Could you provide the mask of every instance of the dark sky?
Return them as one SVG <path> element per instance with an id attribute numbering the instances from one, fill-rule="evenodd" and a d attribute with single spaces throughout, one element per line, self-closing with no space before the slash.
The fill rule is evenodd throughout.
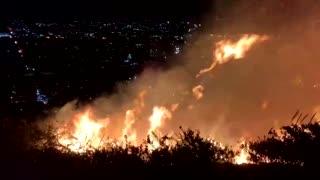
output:
<path id="1" fill-rule="evenodd" d="M 136 16 L 199 16 L 206 12 L 210 11 L 212 8 L 213 0 L 192 0 L 188 1 L 184 0 L 155 0 L 151 1 L 141 0 L 73 0 L 32 0 L 13 0 L 11 1 L 7 0 L 6 2 L 2 2 L 1 10 L 2 16 L 9 17 L 15 16 L 30 17 L 43 17 L 47 16 L 52 17 L 60 17 L 80 16 L 91 17 L 89 16 L 107 17 L 111 15 Z"/>

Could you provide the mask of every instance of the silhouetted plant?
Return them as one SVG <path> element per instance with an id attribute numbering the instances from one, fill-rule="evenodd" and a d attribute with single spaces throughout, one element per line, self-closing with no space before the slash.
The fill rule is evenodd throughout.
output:
<path id="1" fill-rule="evenodd" d="M 268 134 L 268 136 L 266 136 L 262 139 L 258 139 L 257 141 L 249 142 L 249 149 L 252 161 L 259 163 L 268 161 L 269 162 L 284 163 L 304 165 L 309 165 L 320 161 L 320 124 L 313 120 L 315 114 L 313 115 L 308 123 L 304 123 L 305 118 L 306 120 L 307 115 L 302 116 L 302 113 L 297 112 L 292 119 L 292 124 L 288 126 L 284 126 L 277 130 L 271 129 Z"/>
<path id="2" fill-rule="evenodd" d="M 214 141 L 209 139 L 203 138 L 200 135 L 199 131 L 193 131 L 190 129 L 185 130 L 180 127 L 181 131 L 176 138 L 170 138 L 170 141 L 175 141 L 173 146 L 164 142 L 169 138 L 166 136 L 160 140 L 160 147 L 151 152 L 150 157 L 150 162 L 153 166 L 162 167 L 175 167 L 192 166 L 197 167 L 210 166 L 215 163 L 231 162 L 233 158 L 234 154 L 228 147 L 223 147 Z"/>
<path id="3" fill-rule="evenodd" d="M 0 140 L 9 145 L 2 147 L 0 157 L 5 157 L 7 161 L 1 161 L 1 165 L 9 168 L 17 167 L 24 169 L 31 174 L 32 180 L 36 177 L 40 179 L 54 179 L 67 177 L 78 178 L 94 178 L 98 177 L 111 178 L 120 178 L 128 177 L 144 179 L 150 179 L 150 177 L 160 177 L 164 178 L 173 175 L 177 175 L 181 178 L 183 177 L 211 175 L 213 177 L 225 177 L 234 176 L 245 177 L 249 174 L 255 176 L 265 173 L 266 175 L 275 174 L 275 175 L 289 173 L 293 168 L 287 164 L 311 164 L 319 160 L 319 149 L 320 127 L 318 123 L 310 121 L 309 123 L 303 124 L 301 119 L 306 119 L 305 116 L 300 115 L 299 123 L 294 122 L 289 126 L 285 126 L 281 128 L 282 134 L 272 129 L 266 137 L 257 141 L 248 142 L 245 146 L 248 146 L 253 161 L 260 163 L 267 160 L 271 162 L 286 164 L 285 166 L 272 164 L 268 165 L 253 166 L 237 166 L 232 164 L 235 154 L 229 147 L 223 147 L 217 142 L 211 139 L 201 137 L 200 132 L 189 129 L 184 129 L 180 127 L 180 132 L 174 136 L 168 136 L 166 135 L 152 138 L 157 141 L 158 146 L 155 150 L 149 137 L 139 146 L 134 146 L 125 140 L 123 145 L 110 141 L 103 144 L 103 148 L 93 149 L 80 153 L 73 152 L 67 147 L 63 146 L 58 142 L 59 136 L 50 125 L 47 129 L 37 127 L 32 124 L 24 122 L 11 122 L 7 121 L 1 122 Z M 34 143 L 38 146 L 29 146 Z M 300 172 L 298 168 L 294 172 Z"/>

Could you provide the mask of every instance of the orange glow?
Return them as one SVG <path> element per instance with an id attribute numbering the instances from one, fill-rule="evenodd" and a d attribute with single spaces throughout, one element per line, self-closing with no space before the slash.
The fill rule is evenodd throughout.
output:
<path id="1" fill-rule="evenodd" d="M 233 42 L 230 40 L 223 40 L 216 43 L 216 49 L 215 47 L 213 62 L 210 67 L 203 69 L 198 73 L 197 77 L 198 77 L 202 74 L 206 73 L 214 69 L 217 64 L 223 64 L 227 62 L 233 58 L 234 59 L 239 59 L 244 57 L 247 52 L 248 51 L 249 51 L 254 44 L 265 41 L 269 39 L 269 37 L 264 35 L 264 36 L 257 35 L 253 34 L 255 35 L 245 35 L 240 38 L 237 42 Z"/>
<path id="2" fill-rule="evenodd" d="M 132 128 L 134 127 L 132 127 L 135 122 L 135 116 L 134 111 L 131 110 L 127 110 L 125 118 L 125 127 L 122 131 L 122 135 L 123 137 L 126 136 L 127 140 L 128 141 L 132 143 L 133 145 L 137 145 L 137 141 L 136 137 L 137 135 L 135 129 Z"/>
<path id="3" fill-rule="evenodd" d="M 127 138 L 125 139 L 133 145 L 137 145 L 137 133 L 133 126 L 136 121 L 136 116 L 140 114 L 142 110 L 145 106 L 144 102 L 144 98 L 146 94 L 146 93 L 145 89 L 144 91 L 141 91 L 135 101 L 135 106 L 133 109 L 129 110 L 126 111 L 125 119 L 124 124 L 125 126 L 123 130 L 122 131 L 122 137 L 119 139 L 123 139 L 125 137 Z"/>
<path id="4" fill-rule="evenodd" d="M 197 100 L 201 99 L 203 96 L 204 87 L 201 85 L 197 85 L 199 86 L 195 86 L 192 90 L 192 91 L 194 95 Z"/>
<path id="5" fill-rule="evenodd" d="M 87 111 L 75 115 L 72 122 L 73 128 L 65 128 L 69 134 L 62 136 L 58 139 L 59 143 L 70 150 L 79 153 L 83 153 L 89 150 L 93 150 L 97 149 L 104 148 L 105 143 L 109 141 L 104 139 L 103 129 L 107 127 L 109 122 L 109 119 L 96 120 L 92 118 L 91 111 L 87 109 Z M 166 120 L 172 119 L 172 111 L 169 111 L 166 107 L 162 106 L 155 106 L 149 118 L 150 127 L 147 133 L 151 141 L 149 147 L 151 151 L 159 147 L 160 143 L 157 136 L 161 137 L 161 130 Z M 124 140 L 124 136 L 126 136 L 126 140 L 131 143 L 135 146 L 137 146 L 137 134 L 136 130 L 133 126 L 136 120 L 136 118 L 134 110 L 127 110 L 125 116 L 124 127 L 122 130 L 122 136 L 117 141 L 112 140 L 112 145 L 121 145 Z M 249 163 L 248 159 L 249 155 L 245 148 L 241 148 L 240 153 L 234 159 L 234 164 L 244 164 Z M 211 142 L 220 147 L 224 148 L 223 144 L 213 141 Z M 175 145 L 170 142 L 164 142 L 168 145 Z M 244 145 L 245 141 L 242 141 L 238 146 Z M 62 131 L 62 129 L 58 129 L 58 133 Z"/>
<path id="6" fill-rule="evenodd" d="M 158 130 L 162 125 L 164 123 L 163 121 L 167 119 L 171 119 L 172 117 L 172 115 L 170 111 L 164 107 L 162 106 L 156 106 L 153 108 L 153 112 L 151 116 L 149 117 L 150 127 L 148 131 L 148 136 L 149 134 L 150 139 L 153 143 L 153 145 L 156 149 L 159 145 L 159 143 L 158 141 L 154 135 L 154 134 L 159 135 L 156 133 L 159 133 Z"/>
<path id="7" fill-rule="evenodd" d="M 145 99 L 146 91 L 141 91 L 135 99 L 129 104 L 130 106 L 120 111 L 114 113 L 121 116 L 111 116 L 113 122 L 120 122 L 121 127 L 117 126 L 114 130 L 115 137 L 116 142 L 126 140 L 136 147 L 139 140 L 137 137 L 141 137 L 140 133 L 145 133 L 141 135 L 148 135 L 152 143 L 151 149 L 159 148 L 160 143 L 156 137 L 162 135 L 161 129 L 162 130 L 166 121 L 172 119 L 174 113 L 179 108 L 183 109 L 184 104 L 179 104 L 175 102 L 170 102 L 168 108 L 163 106 L 153 106 L 153 104 L 145 103 Z M 86 111 L 78 114 L 68 122 L 73 126 L 65 128 L 68 134 L 68 136 L 59 137 L 59 142 L 70 150 L 76 152 L 84 152 L 88 150 L 103 148 L 106 129 L 111 119 L 96 120 L 92 115 L 90 109 Z M 218 64 L 223 64 L 232 59 L 239 59 L 244 57 L 245 55 L 255 43 L 261 42 L 267 40 L 268 36 L 250 35 L 243 35 L 237 42 L 233 42 L 230 40 L 225 40 L 217 42 L 214 52 L 213 62 L 209 68 L 201 70 L 197 76 L 210 71 Z M 192 93 L 196 100 L 203 99 L 205 87 L 202 85 L 193 86 Z M 234 160 L 236 164 L 248 163 L 248 159 L 249 155 L 245 149 L 241 149 L 240 154 L 236 156 Z M 144 129 L 140 130 L 138 126 L 140 121 L 149 122 L 149 129 Z M 186 108 L 191 111 L 196 108 L 191 102 Z M 268 105 L 268 101 L 264 101 L 261 107 L 263 109 L 267 109 Z M 153 108 L 151 114 L 146 114 L 146 109 Z M 220 148 L 224 146 L 219 143 Z M 187 94 L 191 94 L 189 89 Z M 246 143 L 243 140 L 241 144 Z M 58 132 L 62 131 L 62 127 Z"/>
<path id="8" fill-rule="evenodd" d="M 239 165 L 242 164 L 248 164 L 249 162 L 248 158 L 249 158 L 250 155 L 249 154 L 246 150 L 245 148 L 241 148 L 240 153 L 233 159 L 235 159 L 235 163 Z M 244 145 L 245 141 L 242 141 L 239 145 L 239 146 Z"/>
<path id="9" fill-rule="evenodd" d="M 269 104 L 270 103 L 266 100 L 264 100 L 261 105 L 261 109 L 264 110 L 266 110 L 268 108 Z"/>
<path id="10" fill-rule="evenodd" d="M 171 111 L 174 112 L 179 108 L 179 104 L 177 102 L 176 104 L 172 104 L 171 107 Z"/>
<path id="11" fill-rule="evenodd" d="M 87 110 L 87 111 L 81 114 L 81 113 L 75 116 L 75 118 L 73 122 L 74 127 L 74 131 L 70 131 L 72 132 L 70 136 L 64 136 L 59 139 L 59 143 L 68 148 L 72 151 L 77 152 L 83 152 L 87 150 L 94 149 L 98 149 L 103 139 L 103 135 L 101 132 L 102 128 L 107 126 L 108 122 L 108 119 L 104 120 L 104 124 L 103 124 L 91 119 L 90 114 L 90 110 Z"/>

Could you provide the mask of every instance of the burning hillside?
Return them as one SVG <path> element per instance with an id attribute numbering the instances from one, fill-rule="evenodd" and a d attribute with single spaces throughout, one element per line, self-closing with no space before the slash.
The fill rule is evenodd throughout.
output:
<path id="1" fill-rule="evenodd" d="M 139 91 L 135 92 L 131 98 L 126 98 L 124 102 L 117 97 L 99 100 L 88 107 L 81 109 L 72 108 L 73 104 L 69 104 L 57 112 L 55 116 L 50 118 L 49 124 L 55 124 L 55 130 L 58 138 L 58 142 L 63 146 L 74 152 L 84 152 L 88 150 L 103 148 L 105 143 L 112 141 L 119 145 L 126 141 L 134 145 L 138 145 L 142 140 L 148 136 L 152 144 L 151 150 L 159 147 L 159 140 L 156 138 L 165 135 L 173 135 L 173 126 L 178 123 L 185 124 L 181 121 L 174 122 L 180 117 L 175 114 L 188 114 L 193 113 L 192 109 L 197 106 L 197 101 L 201 101 L 205 96 L 205 84 L 197 85 L 188 90 L 186 87 L 180 87 L 176 85 L 171 86 L 169 82 L 162 82 L 154 87 L 147 86 L 147 82 L 142 78 L 139 85 Z M 199 76 L 213 70 L 216 65 L 225 63 L 233 59 L 242 59 L 250 49 L 257 43 L 267 40 L 268 36 L 254 35 L 244 35 L 236 41 L 224 40 L 217 42 L 213 54 L 213 61 L 210 67 L 200 71 L 196 79 L 200 79 Z M 243 150 L 236 160 L 237 163 L 245 163 L 247 156 Z M 173 93 L 175 98 L 170 97 Z"/>

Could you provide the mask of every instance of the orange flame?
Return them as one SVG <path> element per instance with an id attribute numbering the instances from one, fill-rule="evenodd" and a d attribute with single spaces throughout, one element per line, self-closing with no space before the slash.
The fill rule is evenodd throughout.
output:
<path id="1" fill-rule="evenodd" d="M 109 119 L 101 120 L 97 121 L 90 116 L 90 110 L 89 110 L 79 114 L 71 121 L 73 124 L 73 129 L 67 129 L 70 135 L 59 138 L 59 142 L 64 146 L 75 152 L 85 152 L 86 150 L 97 149 L 101 147 L 104 135 L 102 131 L 109 124 Z M 268 36 L 250 35 L 245 35 L 236 42 L 228 40 L 219 41 L 216 45 L 213 62 L 209 68 L 201 70 L 197 76 L 210 71 L 218 64 L 222 64 L 227 62 L 232 59 L 239 59 L 244 57 L 246 53 L 255 43 L 264 41 L 268 39 Z M 117 139 L 122 141 L 125 135 L 127 140 L 134 145 L 137 145 L 137 132 L 134 126 L 137 120 L 141 115 L 145 107 L 144 98 L 146 91 L 142 91 L 134 101 L 134 105 L 127 110 L 124 117 L 124 127 L 117 136 L 121 133 L 121 137 Z M 152 113 L 148 119 L 150 124 L 150 126 L 147 132 L 152 143 L 151 149 L 159 148 L 160 144 L 156 136 L 161 134 L 161 129 L 165 121 L 172 119 L 172 113 L 176 111 L 179 106 L 178 102 L 177 104 L 173 104 L 168 109 L 163 106 L 154 106 Z M 235 163 L 239 164 L 248 163 L 248 157 L 249 155 L 245 149 L 241 149 L 240 154 L 235 157 Z M 192 90 L 193 94 L 197 100 L 203 98 L 204 85 L 197 85 Z M 189 105 L 188 109 L 193 109 L 193 105 Z M 246 143 L 243 140 L 241 144 Z M 223 148 L 222 144 L 219 145 Z"/>
<path id="2" fill-rule="evenodd" d="M 98 121 L 93 119 L 90 115 L 91 110 L 88 110 L 83 113 L 77 114 L 72 122 L 74 126 L 74 131 L 68 129 L 71 135 L 63 136 L 58 139 L 59 143 L 74 152 L 82 153 L 88 150 L 93 150 L 103 148 L 103 146 L 106 141 L 103 140 L 103 135 L 102 130 L 109 124 L 109 119 L 100 120 Z M 164 123 L 164 121 L 172 118 L 172 113 L 166 107 L 162 106 L 156 106 L 153 108 L 153 112 L 149 118 L 150 126 L 148 133 L 151 143 L 149 147 L 151 151 L 159 147 L 160 143 L 157 137 L 158 133 L 161 137 L 161 133 L 160 129 Z M 133 128 L 136 118 L 133 110 L 127 110 L 125 118 L 125 126 L 122 131 L 122 136 L 127 136 L 127 140 L 135 146 L 137 145 L 137 134 L 135 129 Z M 241 148 L 240 153 L 234 159 L 235 164 L 245 164 L 250 163 L 248 159 L 249 155 L 245 148 Z M 121 142 L 117 140 L 116 144 L 120 145 L 123 141 L 123 137 L 118 140 L 122 140 Z M 224 148 L 223 144 L 219 143 L 218 145 L 215 141 L 213 143 L 218 146 Z M 244 145 L 245 141 L 243 140 L 239 145 Z"/>
<path id="3" fill-rule="evenodd" d="M 149 118 L 150 124 L 150 129 L 148 130 L 148 134 L 150 139 L 153 143 L 154 147 L 156 147 L 156 149 L 159 145 L 159 143 L 157 139 L 155 138 L 154 133 L 158 133 L 157 131 L 162 125 L 164 120 L 173 118 L 172 117 L 172 115 L 170 111 L 164 107 L 162 106 L 156 106 L 153 108 L 153 112 L 152 114 Z"/>
<path id="4" fill-rule="evenodd" d="M 235 43 L 230 40 L 223 40 L 216 43 L 216 48 L 214 52 L 214 55 L 213 62 L 210 67 L 201 70 L 196 77 L 197 77 L 214 69 L 217 64 L 223 64 L 227 62 L 232 58 L 237 59 L 243 58 L 247 52 L 248 51 L 249 51 L 254 44 L 265 41 L 269 39 L 269 37 L 265 35 L 262 36 L 253 34 L 255 35 L 245 35 L 243 36 L 236 42 Z"/>
<path id="5" fill-rule="evenodd" d="M 91 119 L 90 114 L 90 110 L 88 110 L 82 114 L 79 114 L 75 116 L 75 120 L 73 122 L 74 128 L 74 132 L 70 135 L 63 136 L 58 140 L 60 144 L 68 148 L 72 151 L 77 152 L 81 152 L 92 149 L 98 149 L 101 143 L 103 138 L 103 134 L 101 132 L 102 128 L 107 126 L 108 122 L 109 122 L 108 119 L 101 121 L 103 123 L 98 123 L 98 122 Z"/>
<path id="6" fill-rule="evenodd" d="M 125 120 L 124 125 L 125 123 L 125 127 L 122 131 L 122 137 L 125 137 L 125 135 L 127 139 L 126 140 L 134 145 L 137 145 L 137 135 L 136 131 L 133 127 L 133 126 L 136 121 L 136 115 L 141 113 L 141 112 L 145 105 L 144 102 L 144 98 L 146 94 L 146 91 L 141 91 L 138 96 L 138 97 L 135 101 L 135 108 L 132 110 L 127 110 L 126 113 Z"/>
<path id="7" fill-rule="evenodd" d="M 138 144 L 137 143 L 137 138 L 136 140 L 137 135 L 135 129 L 132 128 L 134 127 L 132 127 L 135 122 L 135 116 L 134 111 L 130 110 L 127 110 L 125 120 L 125 127 L 122 131 L 122 135 L 123 137 L 125 136 L 127 137 L 127 141 L 131 142 L 134 145 Z"/>
<path id="8" fill-rule="evenodd" d="M 248 152 L 247 153 L 246 148 L 243 148 L 239 147 L 241 148 L 240 152 L 237 156 L 236 155 L 234 159 L 236 164 L 240 165 L 241 164 L 248 164 L 249 162 L 249 156 L 250 156 Z M 245 140 L 244 140 L 238 145 L 240 146 L 245 144 Z"/>

